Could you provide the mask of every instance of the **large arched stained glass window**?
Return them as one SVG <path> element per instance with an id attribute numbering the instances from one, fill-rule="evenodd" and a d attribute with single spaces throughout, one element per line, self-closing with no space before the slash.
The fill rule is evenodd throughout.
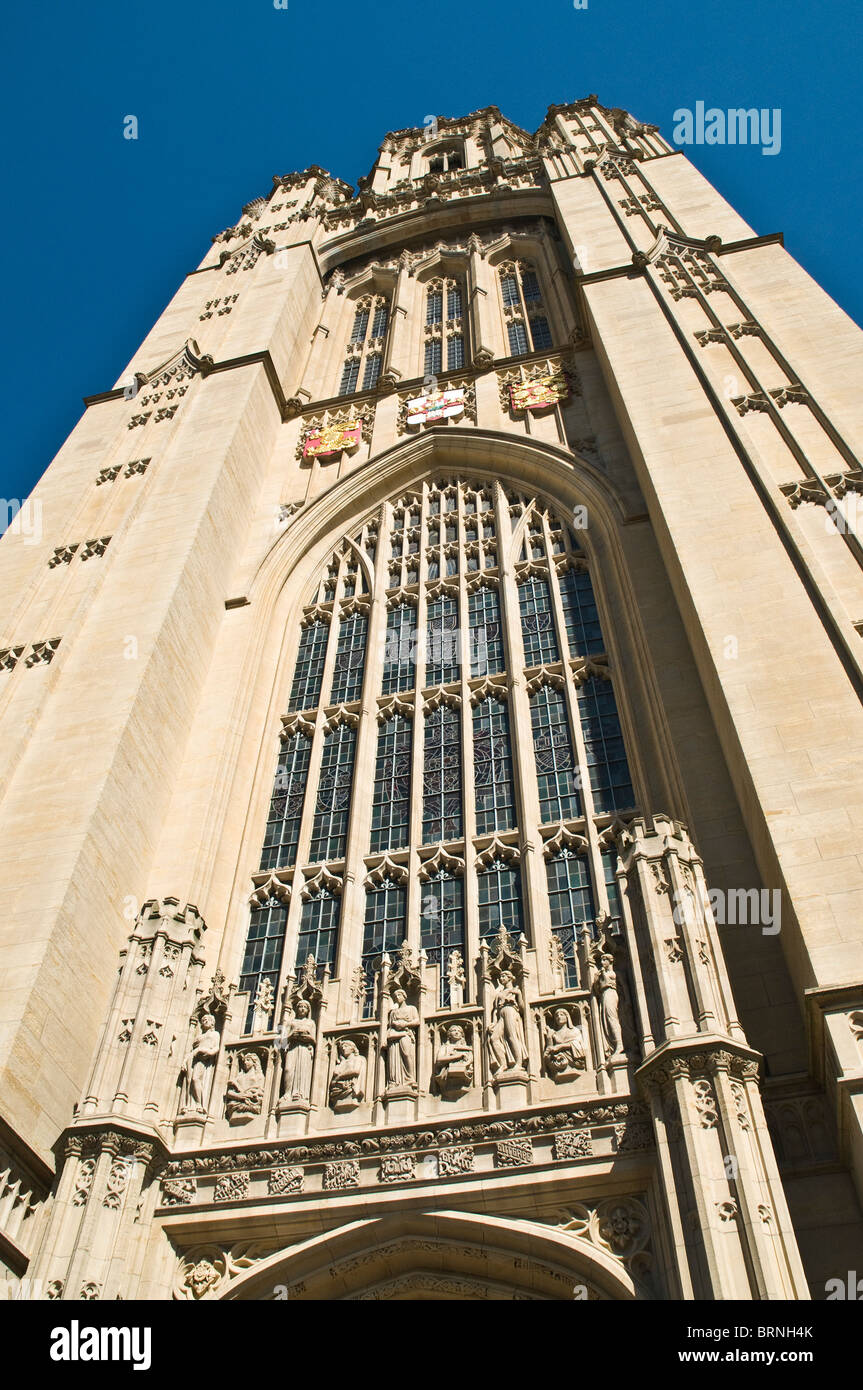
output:
<path id="1" fill-rule="evenodd" d="M 266 907 L 254 906 L 242 968 L 243 987 L 253 996 L 262 979 L 283 987 L 288 969 L 314 955 L 340 985 L 339 1023 L 379 1016 L 379 957 L 409 947 L 412 961 L 436 970 L 438 1008 L 459 1010 L 475 991 L 479 944 L 505 931 L 515 940 L 529 931 L 546 979 L 550 960 L 560 989 L 574 986 L 576 928 L 608 913 L 606 931 L 617 931 L 622 911 L 608 837 L 614 817 L 638 810 L 621 723 L 621 690 L 603 634 L 586 535 L 569 527 L 548 500 L 488 480 L 431 477 L 375 507 L 331 552 L 309 590 L 296 632 L 297 647 L 276 777 L 261 812 L 262 850 L 254 892 L 276 894 Z M 545 854 L 541 870 L 523 856 L 529 845 Z M 528 306 L 532 283 L 519 280 L 519 302 Z M 450 985 L 463 969 L 454 1001 Z"/>

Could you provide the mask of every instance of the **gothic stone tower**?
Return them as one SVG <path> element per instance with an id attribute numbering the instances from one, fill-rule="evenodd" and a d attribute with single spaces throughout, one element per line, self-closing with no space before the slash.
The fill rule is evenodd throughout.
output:
<path id="1" fill-rule="evenodd" d="M 863 486 L 863 337 L 771 236 L 757 236 L 655 128 L 589 99 L 551 108 L 533 136 L 492 109 L 388 135 L 358 193 L 317 167 L 274 179 L 188 276 L 113 389 L 97 394 L 33 494 L 42 532 L 5 535 L 0 550 L 4 634 L 0 635 L 0 839 L 3 845 L 0 1250 L 8 1275 L 60 1299 L 452 1298 L 807 1299 L 860 1261 L 863 1181 L 863 572 L 852 508 Z"/>

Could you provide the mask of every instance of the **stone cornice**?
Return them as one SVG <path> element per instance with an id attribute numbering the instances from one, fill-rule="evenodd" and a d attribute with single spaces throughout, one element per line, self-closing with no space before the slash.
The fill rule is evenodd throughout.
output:
<path id="1" fill-rule="evenodd" d="M 449 1120 L 430 1120 L 421 1126 L 391 1130 L 362 1128 L 356 1131 L 341 1130 L 335 1135 L 304 1136 L 293 1140 L 258 1143 L 252 1148 L 224 1146 L 195 1154 L 175 1153 L 159 1175 L 166 1180 L 242 1170 L 263 1169 L 291 1163 L 319 1162 L 374 1154 L 432 1150 L 470 1142 L 478 1143 L 567 1129 L 632 1123 L 647 1124 L 650 1117 L 645 1103 L 638 1097 L 618 1096 L 593 1099 L 567 1105 L 555 1102 L 521 1111 L 459 1116 Z"/>

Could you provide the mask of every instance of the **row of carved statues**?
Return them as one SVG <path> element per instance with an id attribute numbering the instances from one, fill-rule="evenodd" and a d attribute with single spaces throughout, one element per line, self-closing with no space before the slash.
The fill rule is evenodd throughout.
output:
<path id="1" fill-rule="evenodd" d="M 620 993 L 613 955 L 597 952 L 592 989 L 565 1003 L 534 1004 L 526 1008 L 517 956 L 502 960 L 490 979 L 483 1007 L 451 1002 L 451 1012 L 462 1016 L 423 1020 L 408 991 L 418 998 L 419 980 L 403 961 L 384 983 L 381 1017 L 323 1037 L 328 1056 L 318 1101 L 341 1113 L 377 1097 L 415 1096 L 419 1091 L 418 1062 L 422 1026 L 428 1028 L 428 1049 L 423 1053 L 424 1078 L 433 1094 L 456 1099 L 484 1079 L 495 1087 L 506 1079 L 527 1081 L 531 1066 L 527 1035 L 528 1020 L 534 1016 L 539 1031 L 538 1058 L 544 1075 L 559 1083 L 625 1056 L 620 1014 Z M 270 1063 L 279 1070 L 277 1109 L 307 1108 L 314 1098 L 316 1055 L 322 1038 L 322 995 L 312 961 L 307 964 L 302 985 L 289 995 L 279 1034 L 266 1044 L 232 1046 L 223 1112 L 235 1124 L 262 1112 Z M 181 1116 L 208 1115 L 213 1079 L 222 1039 L 213 1013 L 201 1014 L 182 1071 Z"/>

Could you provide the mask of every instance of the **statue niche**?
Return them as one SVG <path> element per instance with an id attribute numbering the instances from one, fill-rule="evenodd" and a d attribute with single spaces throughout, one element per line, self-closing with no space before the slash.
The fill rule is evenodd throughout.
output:
<path id="1" fill-rule="evenodd" d="M 323 1005 L 324 991 L 317 977 L 317 964 L 314 956 L 310 954 L 301 970 L 298 984 L 293 988 L 293 976 L 289 977 L 286 1006 L 277 1046 L 283 1057 L 283 1064 L 277 1113 L 282 1114 L 289 1110 L 308 1110 L 310 1105 L 315 1057 L 318 1043 L 318 1025 L 316 1018 Z"/>
<path id="2" fill-rule="evenodd" d="M 511 970 L 502 970 L 498 976 L 491 1007 L 491 1024 L 488 1036 L 488 1046 L 491 1071 L 496 1082 L 506 1076 L 527 1078 L 528 1052 L 525 1037 L 523 995 Z"/>
<path id="3" fill-rule="evenodd" d="M 349 1037 L 343 1037 L 338 1040 L 335 1051 L 336 1057 L 329 1085 L 329 1098 L 331 1107 L 337 1114 L 355 1109 L 361 1104 L 364 1098 L 362 1079 L 365 1067 L 365 1059 L 361 1054 L 355 1040 Z"/>
<path id="4" fill-rule="evenodd" d="M 225 1098 L 225 1114 L 230 1124 L 244 1123 L 262 1111 L 265 1078 L 260 1054 L 257 1050 L 247 1049 L 236 1054 L 237 1063 L 235 1072 L 226 1089 Z"/>
<path id="5" fill-rule="evenodd" d="M 387 1012 L 385 1028 L 385 1055 L 387 1092 L 417 1093 L 416 1069 L 416 1035 L 419 1022 L 419 1015 L 416 1007 L 408 1003 L 405 989 L 397 987 L 392 991 L 390 1007 Z"/>
<path id="6" fill-rule="evenodd" d="M 546 1073 L 558 1083 L 571 1079 L 586 1068 L 586 1057 L 583 1031 L 580 1023 L 574 1023 L 571 1009 L 558 1006 L 545 1011 L 542 1016 L 542 1055 Z"/>
<path id="7" fill-rule="evenodd" d="M 473 1047 L 467 1032 L 471 1027 L 454 1021 L 435 1029 L 433 1036 L 437 1043 L 433 1064 L 433 1077 L 436 1088 L 443 1098 L 458 1098 L 474 1084 L 474 1068 Z"/>
<path id="8" fill-rule="evenodd" d="M 216 1061 L 221 1047 L 221 1036 L 217 1030 L 214 1015 L 208 1011 L 200 1015 L 190 1048 L 184 1060 L 181 1072 L 182 1091 L 180 1113 L 181 1117 L 207 1115 Z"/>

